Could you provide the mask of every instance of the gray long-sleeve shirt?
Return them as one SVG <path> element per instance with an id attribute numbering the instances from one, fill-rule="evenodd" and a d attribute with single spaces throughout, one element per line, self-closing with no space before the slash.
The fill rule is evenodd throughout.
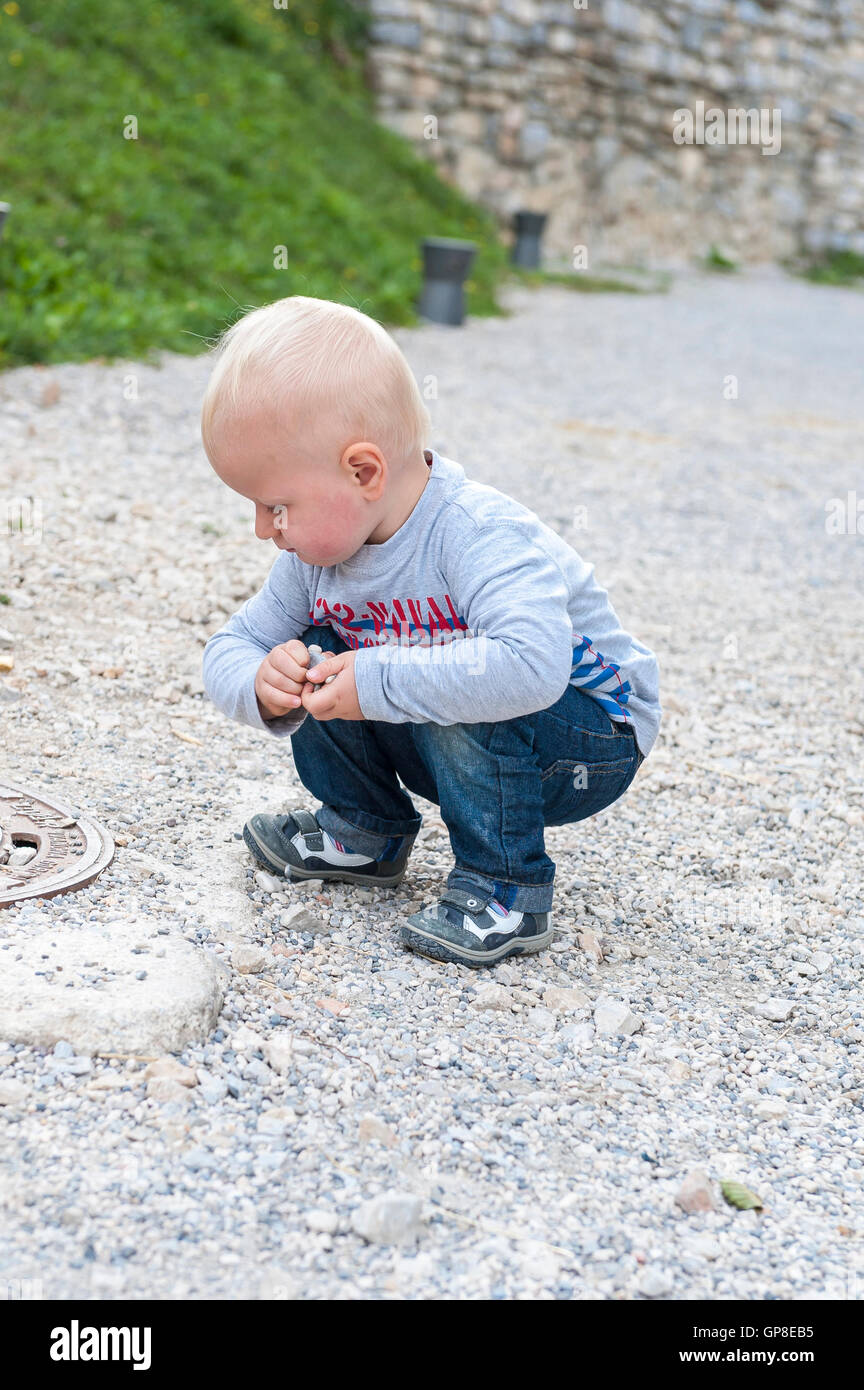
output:
<path id="1" fill-rule="evenodd" d="M 387 722 L 434 722 L 442 725 L 506 720 L 550 707 L 572 683 L 597 700 L 612 720 L 632 723 L 640 749 L 647 756 L 656 739 L 661 719 L 658 662 L 653 652 L 625 631 L 589 563 L 532 511 L 496 488 L 468 479 L 461 464 L 426 449 L 430 477 L 413 510 L 398 531 L 382 544 L 365 544 L 347 560 L 329 567 L 307 565 L 292 552 L 280 551 L 263 586 L 207 641 L 203 656 L 203 685 L 214 704 L 229 717 L 282 738 L 294 733 L 308 714 L 303 709 L 269 720 L 262 719 L 253 685 L 261 661 L 275 646 L 300 636 L 311 623 L 322 625 L 321 645 L 326 651 L 328 626 L 356 650 L 354 673 L 359 704 L 365 719 Z"/>

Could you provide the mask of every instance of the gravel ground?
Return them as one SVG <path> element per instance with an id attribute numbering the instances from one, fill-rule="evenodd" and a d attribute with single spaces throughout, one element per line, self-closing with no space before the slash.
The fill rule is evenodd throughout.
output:
<path id="1" fill-rule="evenodd" d="M 625 799 L 588 823 L 549 830 L 546 843 L 557 866 L 554 947 L 539 957 L 476 973 L 409 955 L 396 942 L 399 919 L 442 889 L 450 861 L 446 829 L 429 803 L 407 876 L 397 891 L 282 884 L 254 871 L 238 833 L 252 811 L 309 804 L 285 746 L 223 719 L 202 696 L 202 643 L 262 580 L 275 554 L 253 538 L 250 508 L 211 475 L 197 433 L 207 362 L 165 354 L 158 367 L 97 363 L 16 370 L 0 378 L 4 492 L 42 499 L 43 536 L 2 539 L 6 676 L 0 681 L 7 779 L 56 793 L 106 822 L 118 840 L 115 861 L 89 889 L 4 912 L 0 940 L 9 950 L 40 926 L 60 935 L 136 922 L 150 935 L 180 936 L 226 961 L 224 1005 L 211 1037 L 154 1069 L 152 1056 L 100 1058 L 6 1040 L 0 1046 L 2 1268 L 7 1279 L 41 1279 L 44 1298 L 306 1298 L 777 1299 L 861 1297 L 864 1281 L 862 1194 L 862 685 L 860 657 L 864 537 L 826 530 L 826 505 L 860 488 L 863 297 L 759 271 L 737 277 L 681 276 L 666 296 L 579 296 L 557 288 L 510 292 L 511 317 L 397 332 L 419 380 L 436 377 L 433 444 L 476 476 L 523 500 L 595 562 L 625 625 L 659 652 L 665 725 Z M 743 1180 L 765 1209 L 736 1211 L 719 1197 L 719 1181 Z"/>

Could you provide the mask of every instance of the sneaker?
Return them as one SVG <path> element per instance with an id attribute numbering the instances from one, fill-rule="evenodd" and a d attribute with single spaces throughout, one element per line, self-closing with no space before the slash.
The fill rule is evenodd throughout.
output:
<path id="1" fill-rule="evenodd" d="M 472 894 L 453 887 L 435 904 L 424 908 L 407 918 L 407 924 L 400 931 L 401 941 L 409 948 L 435 960 L 464 964 L 474 968 L 493 964 L 510 955 L 522 955 L 538 951 L 551 943 L 555 931 L 550 924 L 550 913 L 533 913 L 507 909 L 490 895 Z"/>
<path id="2" fill-rule="evenodd" d="M 315 878 L 339 880 L 383 886 L 394 886 L 402 880 L 415 836 L 392 837 L 378 858 L 353 852 L 347 845 L 319 826 L 316 816 L 308 810 L 296 810 L 290 813 L 253 815 L 243 828 L 244 841 L 259 864 L 271 872 L 283 874 L 292 881 Z"/>

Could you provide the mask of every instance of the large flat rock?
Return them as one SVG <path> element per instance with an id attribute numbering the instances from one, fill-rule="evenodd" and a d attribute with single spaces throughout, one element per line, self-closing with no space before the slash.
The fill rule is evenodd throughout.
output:
<path id="1" fill-rule="evenodd" d="M 153 934 L 151 925 L 138 922 L 121 927 L 89 928 L 56 927 L 14 931 L 0 940 L 0 1040 L 52 1048 L 57 1041 L 66 1040 L 80 1053 L 165 1054 L 203 1040 L 213 1028 L 222 1005 L 224 970 L 207 952 L 178 937 Z"/>

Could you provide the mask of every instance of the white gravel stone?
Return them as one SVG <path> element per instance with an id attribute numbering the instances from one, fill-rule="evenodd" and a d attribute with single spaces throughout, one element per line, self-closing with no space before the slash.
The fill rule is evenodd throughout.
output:
<path id="1" fill-rule="evenodd" d="M 182 1104 L 188 1104 L 190 1098 L 188 1088 L 179 1082 L 169 1077 L 163 1076 L 155 1076 L 148 1080 L 146 1090 L 148 1098 L 165 1102 L 174 1102 Z"/>
<path id="2" fill-rule="evenodd" d="M 8 857 L 7 864 L 9 869 L 25 867 L 36 857 L 38 850 L 32 847 L 21 847 L 10 852 Z"/>
<path id="3" fill-rule="evenodd" d="M 670 1274 L 664 1270 L 647 1267 L 641 1272 L 637 1285 L 639 1293 L 648 1298 L 664 1298 L 671 1296 L 674 1286 L 674 1282 Z"/>
<path id="4" fill-rule="evenodd" d="M 757 1103 L 754 1108 L 754 1113 L 759 1120 L 772 1120 L 781 1119 L 788 1115 L 789 1108 L 785 1101 L 778 1098 L 768 1098 Z"/>
<path id="5" fill-rule="evenodd" d="M 604 945 L 600 934 L 590 929 L 586 929 L 579 932 L 578 937 L 578 943 L 581 950 L 599 964 L 604 960 Z"/>
<path id="6" fill-rule="evenodd" d="M 596 1030 L 593 1023 L 585 1021 L 573 1024 L 566 1025 L 560 1030 L 559 1037 L 569 1045 L 575 1052 L 592 1044 L 596 1037 Z"/>
<path id="7" fill-rule="evenodd" d="M 722 1253 L 722 1246 L 717 1237 L 709 1233 L 701 1233 L 689 1238 L 686 1242 L 684 1247 L 687 1252 L 709 1260 L 714 1260 L 720 1257 Z"/>
<path id="8" fill-rule="evenodd" d="M 581 990 L 553 986 L 545 990 L 543 996 L 543 1002 L 546 1008 L 555 1012 L 567 1013 L 589 1008 L 590 1004 L 589 997 Z"/>
<path id="9" fill-rule="evenodd" d="M 718 1151 L 708 1156 L 708 1169 L 715 1178 L 721 1181 L 735 1181 L 749 1183 L 752 1179 L 751 1169 L 754 1159 L 748 1159 L 747 1155 L 739 1151 Z"/>
<path id="10" fill-rule="evenodd" d="M 17 1081 L 3 1078 L 0 1082 L 0 1106 L 14 1106 L 24 1103 L 28 1098 L 28 1088 L 23 1084 Z"/>
<path id="11" fill-rule="evenodd" d="M 510 1011 L 513 1001 L 511 994 L 504 986 L 493 983 L 489 983 L 480 987 L 472 1001 L 473 1006 L 480 1010 Z"/>
<path id="12" fill-rule="evenodd" d="M 280 878 L 264 870 L 258 870 L 255 874 L 255 883 L 267 893 L 276 893 L 285 890 L 287 881 L 284 877 Z"/>
<path id="13" fill-rule="evenodd" d="M 192 1068 L 185 1066 L 174 1057 L 166 1056 L 149 1063 L 144 1070 L 144 1078 L 162 1078 L 169 1079 L 182 1086 L 193 1087 L 197 1084 L 197 1078 Z"/>
<path id="14" fill-rule="evenodd" d="M 310 1231 L 330 1234 L 334 1234 L 339 1226 L 339 1219 L 337 1213 L 320 1209 L 315 1209 L 307 1212 L 305 1217 L 307 1226 Z"/>
<path id="15" fill-rule="evenodd" d="M 389 1245 L 415 1242 L 420 1234 L 423 1199 L 413 1194 L 394 1192 L 375 1197 L 362 1204 L 352 1215 L 351 1221 L 352 1229 L 370 1243 Z"/>
<path id="16" fill-rule="evenodd" d="M 279 913 L 278 922 L 281 929 L 317 934 L 329 931 L 329 924 L 302 903 L 297 903 Z"/>
<path id="17" fill-rule="evenodd" d="M 613 1034 L 630 1035 L 642 1028 L 642 1022 L 631 1010 L 627 1004 L 610 998 L 602 998 L 596 1002 L 594 1010 L 594 1024 L 598 1035 L 609 1035 Z"/>
<path id="18" fill-rule="evenodd" d="M 293 1041 L 291 1037 L 278 1034 L 274 1037 L 266 1040 L 263 1044 L 264 1053 L 268 1063 L 275 1072 L 280 1075 L 286 1075 L 293 1069 L 295 1061 L 295 1054 Z"/>
<path id="19" fill-rule="evenodd" d="M 556 1017 L 550 1010 L 540 1007 L 536 1007 L 528 1010 L 526 1020 L 528 1027 L 543 1032 L 555 1031 L 556 1023 Z"/>
<path id="20" fill-rule="evenodd" d="M 358 1138 L 361 1143 L 377 1142 L 391 1148 L 398 1146 L 398 1138 L 393 1129 L 374 1115 L 367 1114 L 362 1116 L 358 1127 Z"/>
<path id="21" fill-rule="evenodd" d="M 281 1135 L 285 1133 L 288 1123 L 288 1117 L 282 1109 L 278 1111 L 268 1111 L 258 1117 L 257 1128 L 260 1133 L 276 1135 Z"/>
<path id="22" fill-rule="evenodd" d="M 231 963 L 238 972 L 245 974 L 256 974 L 264 970 L 267 964 L 267 953 L 263 950 L 254 946 L 246 945 L 238 945 L 231 952 Z"/>
<path id="23" fill-rule="evenodd" d="M 717 1204 L 713 1185 L 707 1173 L 701 1169 L 695 1169 L 687 1174 L 675 1198 L 677 1205 L 688 1213 L 713 1211 Z"/>
<path id="24" fill-rule="evenodd" d="M 756 1006 L 754 1012 L 761 1017 L 772 1021 L 785 1022 L 790 1018 L 795 1008 L 795 1001 L 773 997 Z"/>

